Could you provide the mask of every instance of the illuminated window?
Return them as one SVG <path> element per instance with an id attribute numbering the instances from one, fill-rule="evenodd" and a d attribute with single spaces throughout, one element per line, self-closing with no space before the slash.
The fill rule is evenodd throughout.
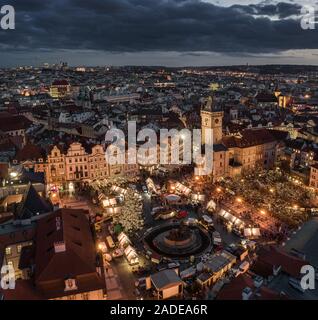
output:
<path id="1" fill-rule="evenodd" d="M 22 247 L 23 246 L 19 245 L 17 247 L 17 252 L 20 253 L 22 249 Z"/>
<path id="2" fill-rule="evenodd" d="M 83 293 L 82 296 L 83 300 L 89 300 L 89 293 Z"/>
<path id="3" fill-rule="evenodd" d="M 7 247 L 5 250 L 6 255 L 11 255 L 12 251 L 11 247 Z"/>

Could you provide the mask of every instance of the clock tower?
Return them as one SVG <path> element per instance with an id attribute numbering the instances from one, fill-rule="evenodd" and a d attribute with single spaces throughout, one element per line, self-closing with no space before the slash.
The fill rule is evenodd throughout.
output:
<path id="1" fill-rule="evenodd" d="M 223 111 L 219 110 L 215 104 L 212 97 L 210 96 L 207 100 L 202 109 L 201 110 L 201 119 L 202 141 L 203 145 L 205 142 L 206 137 L 207 133 L 207 129 L 212 129 L 213 131 L 213 144 L 217 144 L 221 143 L 222 139 L 222 129 L 223 115 L 224 115 Z"/>

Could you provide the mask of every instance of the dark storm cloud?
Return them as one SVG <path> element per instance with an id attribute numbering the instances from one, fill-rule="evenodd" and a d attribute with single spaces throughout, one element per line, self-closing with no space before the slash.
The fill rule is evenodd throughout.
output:
<path id="1" fill-rule="evenodd" d="M 232 52 L 249 52 L 254 53 L 279 51 L 291 49 L 312 49 L 317 48 L 317 31 L 305 31 L 301 29 L 299 21 L 287 18 L 293 15 L 300 14 L 300 5 L 280 3 L 276 6 L 270 5 L 253 5 L 245 6 L 237 5 L 226 8 L 217 6 L 197 0 L 58 0 L 51 1 L 35 0 L 18 0 L 8 2 L 16 7 L 16 30 L 8 31 L 0 30 L 0 50 L 13 51 L 23 50 L 32 51 L 64 49 L 79 50 L 89 49 L 113 52 L 164 51 L 192 52 L 197 51 Z M 277 16 L 288 19 L 274 21 L 264 17 L 256 18 L 251 15 Z"/>
<path id="2" fill-rule="evenodd" d="M 232 8 L 240 11 L 244 13 L 257 16 L 261 15 L 270 16 L 277 16 L 281 19 L 283 19 L 294 15 L 298 16 L 299 15 L 301 10 L 301 6 L 298 4 L 294 4 L 281 2 L 276 5 L 274 4 L 262 4 L 242 6 L 243 5 L 233 5 Z"/>

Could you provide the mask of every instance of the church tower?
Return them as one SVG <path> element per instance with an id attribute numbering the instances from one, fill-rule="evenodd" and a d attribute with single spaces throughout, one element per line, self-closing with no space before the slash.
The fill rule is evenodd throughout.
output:
<path id="1" fill-rule="evenodd" d="M 201 110 L 201 123 L 202 139 L 202 143 L 205 144 L 205 137 L 207 133 L 206 129 L 212 129 L 213 131 L 213 144 L 218 144 L 222 142 L 222 127 L 223 117 L 224 113 L 215 105 L 215 100 L 214 102 L 213 97 L 210 96 L 207 100 L 206 102 Z"/>

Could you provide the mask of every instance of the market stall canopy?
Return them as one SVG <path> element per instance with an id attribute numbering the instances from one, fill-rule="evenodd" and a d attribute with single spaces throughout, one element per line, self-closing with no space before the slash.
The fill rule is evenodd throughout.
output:
<path id="1" fill-rule="evenodd" d="M 178 182 L 175 186 L 176 191 L 177 191 L 187 196 L 188 195 L 192 192 L 192 190 L 184 185 Z"/>
<path id="2" fill-rule="evenodd" d="M 127 235 L 123 232 L 121 232 L 118 237 L 119 245 L 122 248 L 127 246 L 131 244 L 131 242 Z"/>
<path id="3" fill-rule="evenodd" d="M 226 220 L 230 222 L 234 225 L 239 228 L 243 228 L 244 226 L 244 222 L 238 218 L 231 214 L 227 211 L 223 209 L 221 209 L 219 213 L 220 216 Z"/>
<path id="4" fill-rule="evenodd" d="M 133 247 L 129 245 L 124 251 L 124 253 L 129 263 L 129 264 L 133 264 L 138 263 L 139 259 L 138 260 L 138 256 L 134 248 Z"/>
<path id="5" fill-rule="evenodd" d="M 205 195 L 203 194 L 193 194 L 192 196 L 192 200 L 202 202 L 206 201 L 205 200 Z"/>
<path id="6" fill-rule="evenodd" d="M 154 183 L 152 179 L 150 178 L 149 177 L 146 181 L 147 188 L 150 190 L 154 191 L 155 193 L 159 193 L 158 192 Z"/>
<path id="7" fill-rule="evenodd" d="M 173 194 L 168 194 L 170 195 L 165 196 L 165 199 L 169 202 L 176 202 L 180 201 L 181 197 L 177 195 Z"/>
<path id="8" fill-rule="evenodd" d="M 111 189 L 112 192 L 118 193 L 124 195 L 127 193 L 127 190 L 117 186 L 112 186 Z"/>
<path id="9" fill-rule="evenodd" d="M 113 206 L 117 204 L 117 202 L 116 198 L 112 198 L 110 199 L 106 199 L 102 200 L 102 205 L 105 207 Z"/>
<path id="10" fill-rule="evenodd" d="M 210 210 L 215 210 L 216 208 L 216 204 L 214 200 L 210 200 L 207 205 L 207 209 Z"/>
<path id="11" fill-rule="evenodd" d="M 258 228 L 245 228 L 244 231 L 244 236 L 248 238 L 253 237 L 260 237 L 261 233 L 260 234 L 260 229 Z"/>
<path id="12" fill-rule="evenodd" d="M 106 195 L 104 193 L 100 193 L 98 196 L 98 200 L 102 202 L 105 198 L 106 200 Z"/>
<path id="13" fill-rule="evenodd" d="M 107 208 L 106 211 L 107 214 L 117 214 L 121 213 L 121 207 L 109 207 L 111 208 Z"/>

